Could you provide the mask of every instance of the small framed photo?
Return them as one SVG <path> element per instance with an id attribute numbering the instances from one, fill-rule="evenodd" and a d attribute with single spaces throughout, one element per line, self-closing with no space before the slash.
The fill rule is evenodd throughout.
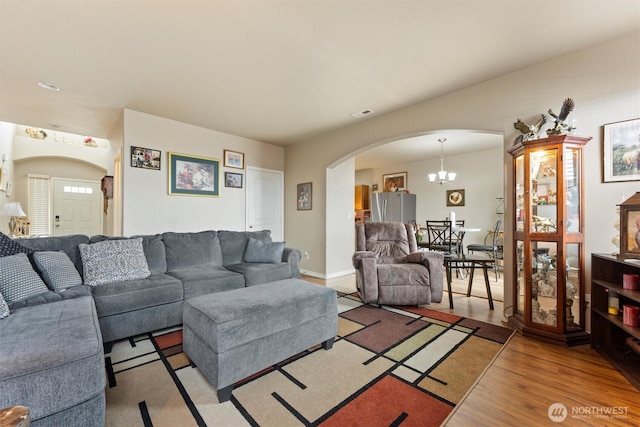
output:
<path id="1" fill-rule="evenodd" d="M 174 153 L 168 153 L 169 171 L 169 195 L 202 196 L 219 197 L 219 159 L 210 158 Z"/>
<path id="2" fill-rule="evenodd" d="M 225 187 L 236 188 L 242 188 L 243 186 L 243 174 L 239 173 L 227 172 L 225 172 Z"/>
<path id="3" fill-rule="evenodd" d="M 224 149 L 224 166 L 234 168 L 240 169 L 244 169 L 244 153 L 228 150 Z"/>
<path id="4" fill-rule="evenodd" d="M 640 180 L 640 118 L 608 124 L 604 124 L 603 153 L 603 182 L 631 181 Z"/>
<path id="5" fill-rule="evenodd" d="M 456 190 L 446 190 L 446 206 L 465 206 L 465 189 L 458 189 Z"/>
<path id="6" fill-rule="evenodd" d="M 297 210 L 312 210 L 312 182 L 297 184 Z"/>
<path id="7" fill-rule="evenodd" d="M 131 146 L 131 166 L 139 168 L 155 170 L 160 170 L 161 166 L 161 151 L 157 150 L 140 147 Z"/>
<path id="8" fill-rule="evenodd" d="M 386 192 L 405 191 L 407 188 L 407 172 L 401 172 L 397 173 L 387 174 L 383 175 L 383 191 Z"/>

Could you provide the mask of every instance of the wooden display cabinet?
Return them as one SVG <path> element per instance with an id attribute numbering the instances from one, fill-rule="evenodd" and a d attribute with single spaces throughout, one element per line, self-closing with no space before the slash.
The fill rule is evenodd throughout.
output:
<path id="1" fill-rule="evenodd" d="M 513 315 L 508 319 L 522 334 L 558 344 L 571 345 L 582 344 L 590 341 L 590 335 L 585 331 L 584 246 L 584 222 L 583 147 L 591 138 L 561 135 L 516 143 L 508 150 L 513 157 L 514 191 L 514 264 Z"/>

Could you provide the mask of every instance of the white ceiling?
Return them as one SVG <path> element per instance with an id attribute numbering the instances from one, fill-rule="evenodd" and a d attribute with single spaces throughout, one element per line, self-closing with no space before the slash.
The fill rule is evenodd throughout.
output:
<path id="1" fill-rule="evenodd" d="M 0 0 L 0 120 L 50 129 L 59 125 L 61 131 L 106 138 L 125 108 L 283 146 L 314 135 L 395 110 L 581 48 L 639 30 L 640 4 L 638 0 L 313 0 Z M 45 91 L 35 84 L 40 80 L 60 86 L 60 92 Z M 351 114 L 368 108 L 375 112 L 357 120 Z"/>

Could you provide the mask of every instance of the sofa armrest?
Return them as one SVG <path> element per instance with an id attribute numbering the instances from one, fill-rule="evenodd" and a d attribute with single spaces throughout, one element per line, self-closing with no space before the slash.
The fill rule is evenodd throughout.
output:
<path id="1" fill-rule="evenodd" d="M 290 248 L 285 248 L 283 254 L 282 261 L 290 264 L 292 274 L 292 278 L 300 278 L 301 276 L 299 265 L 302 257 L 300 249 Z"/>

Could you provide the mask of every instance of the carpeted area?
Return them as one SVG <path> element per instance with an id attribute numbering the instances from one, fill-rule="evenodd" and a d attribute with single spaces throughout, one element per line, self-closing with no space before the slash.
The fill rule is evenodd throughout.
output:
<path id="1" fill-rule="evenodd" d="M 318 346 L 236 384 L 231 401 L 219 405 L 215 391 L 182 351 L 182 332 L 180 328 L 162 331 L 117 342 L 105 357 L 108 380 L 106 426 L 113 426 L 340 426 L 439 426 L 500 352 L 513 333 L 510 329 L 420 307 L 376 307 L 362 304 L 356 294 L 338 294 L 339 334 L 333 348 L 327 351 Z"/>

